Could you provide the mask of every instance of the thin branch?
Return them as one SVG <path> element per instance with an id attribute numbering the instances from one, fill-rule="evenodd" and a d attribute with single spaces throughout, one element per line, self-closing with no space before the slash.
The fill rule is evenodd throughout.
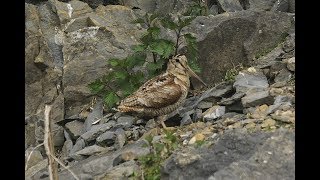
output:
<path id="1" fill-rule="evenodd" d="M 35 147 L 34 147 L 28 156 L 25 167 L 25 172 L 27 169 L 28 163 L 30 159 L 32 154 L 34 151 L 34 150 L 43 145 L 44 145 L 44 143 L 40 143 L 42 144 L 39 144 Z"/>
<path id="2" fill-rule="evenodd" d="M 54 157 L 54 160 L 58 162 L 61 166 L 69 171 L 76 180 L 80 180 L 80 178 L 68 167 L 63 164 L 63 162 L 62 162 L 56 157 L 52 155 L 51 155 L 53 159 Z"/>
<path id="3" fill-rule="evenodd" d="M 177 30 L 176 33 L 177 38 L 176 41 L 175 50 L 175 54 L 176 56 L 178 51 L 179 45 L 179 41 L 181 33 L 182 28 L 179 28 L 178 32 Z"/>
<path id="4" fill-rule="evenodd" d="M 51 131 L 50 127 L 50 123 L 49 116 L 51 110 L 51 106 L 46 104 L 44 113 L 45 115 L 45 125 L 44 123 L 45 128 L 44 141 L 44 145 L 48 159 L 48 168 L 50 180 L 58 180 L 58 175 L 57 166 L 53 158 L 52 157 L 54 152 L 54 148 Z"/>

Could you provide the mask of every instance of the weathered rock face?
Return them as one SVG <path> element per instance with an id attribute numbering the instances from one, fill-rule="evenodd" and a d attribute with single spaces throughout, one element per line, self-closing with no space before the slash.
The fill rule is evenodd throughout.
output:
<path id="1" fill-rule="evenodd" d="M 71 32 L 66 33 L 64 41 L 63 52 L 65 60 L 63 82 L 66 107 L 72 107 L 66 111 L 66 117 L 79 113 L 84 104 L 86 104 L 91 101 L 91 94 L 87 86 L 91 82 L 100 77 L 108 71 L 107 60 L 111 58 L 125 58 L 131 51 L 130 47 L 138 42 L 137 40 L 143 31 L 138 29 L 138 26 L 131 23 L 135 18 L 135 16 L 131 10 L 122 6 L 108 6 L 99 6 L 94 13 L 87 14 L 87 27 L 82 28 Z"/>
<path id="2" fill-rule="evenodd" d="M 180 152 L 175 153 L 165 162 L 161 179 L 245 179 L 259 179 L 262 177 L 269 179 L 277 178 L 278 179 L 291 179 L 295 177 L 295 159 L 294 150 L 295 146 L 294 137 L 295 137 L 294 132 L 282 129 L 281 129 L 271 133 L 264 132 L 249 134 L 247 132 L 233 131 L 226 133 L 220 138 L 216 144 L 209 148 L 194 149 L 194 148 L 185 149 Z"/>
<path id="3" fill-rule="evenodd" d="M 245 65 L 249 65 L 256 55 L 260 54 L 273 48 L 283 41 L 289 30 L 292 25 L 291 22 L 292 17 L 284 13 L 266 12 L 245 10 L 243 11 L 226 13 L 215 16 L 201 16 L 196 18 L 191 25 L 186 28 L 185 31 L 192 32 L 197 38 L 200 57 L 199 60 L 202 71 L 201 77 L 208 83 L 216 83 L 221 82 L 225 75 L 227 69 L 230 69 L 239 64 Z"/>

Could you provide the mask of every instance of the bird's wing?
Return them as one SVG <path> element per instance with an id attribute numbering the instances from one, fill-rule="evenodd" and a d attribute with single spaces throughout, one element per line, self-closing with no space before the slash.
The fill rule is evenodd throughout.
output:
<path id="1" fill-rule="evenodd" d="M 122 101 L 120 105 L 133 107 L 150 108 L 158 108 L 167 106 L 176 102 L 179 100 L 182 94 L 181 87 L 177 84 L 174 81 L 174 76 L 169 74 L 162 74 L 148 81 L 143 85 L 134 93 Z"/>

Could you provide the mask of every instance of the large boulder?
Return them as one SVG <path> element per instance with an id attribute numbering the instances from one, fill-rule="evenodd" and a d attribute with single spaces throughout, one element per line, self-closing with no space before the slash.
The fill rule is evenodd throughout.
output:
<path id="1" fill-rule="evenodd" d="M 278 44 L 283 41 L 292 26 L 292 17 L 286 13 L 278 12 L 253 11 L 249 10 L 244 10 L 242 11 L 225 13 L 214 16 L 198 16 L 189 26 L 185 28 L 184 32 L 192 32 L 196 37 L 198 42 L 199 56 L 199 62 L 202 69 L 201 76 L 205 82 L 212 84 L 220 82 L 225 76 L 226 71 L 240 64 L 247 66 L 254 60 L 256 56 L 272 50 Z"/>
<path id="2" fill-rule="evenodd" d="M 229 131 L 222 135 L 219 139 L 213 146 L 198 148 L 189 147 L 174 153 L 165 161 L 162 171 L 161 179 L 215 179 L 219 180 L 226 179 L 294 179 L 295 175 L 295 157 L 294 152 L 295 150 L 294 131 L 285 129 L 279 129 L 274 132 L 261 132 L 249 133 L 245 129 Z"/>
<path id="3" fill-rule="evenodd" d="M 66 117 L 79 114 L 81 109 L 92 100 L 92 95 L 87 85 L 107 73 L 110 67 L 107 66 L 107 60 L 111 58 L 124 58 L 132 53 L 131 46 L 139 43 L 138 40 L 144 31 L 136 25 L 131 22 L 136 19 L 136 17 L 132 10 L 126 7 L 117 5 L 110 5 L 106 6 L 100 6 L 96 8 L 95 13 L 91 13 L 87 14 L 87 26 L 80 29 L 73 29 L 76 31 L 67 32 L 62 36 L 64 63 L 64 68 L 63 82 L 66 111 Z"/>

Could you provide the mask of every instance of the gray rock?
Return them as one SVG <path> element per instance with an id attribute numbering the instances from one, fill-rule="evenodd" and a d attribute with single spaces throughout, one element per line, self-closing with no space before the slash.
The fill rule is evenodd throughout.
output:
<path id="1" fill-rule="evenodd" d="M 219 13 L 218 5 L 212 5 L 208 11 L 208 14 L 214 15 L 218 15 Z"/>
<path id="2" fill-rule="evenodd" d="M 83 130 L 84 124 L 85 123 L 76 120 L 74 121 L 72 121 L 65 124 L 65 126 L 66 130 L 71 137 L 72 140 L 75 140 L 79 138 L 81 134 L 82 135 L 85 131 Z"/>
<path id="3" fill-rule="evenodd" d="M 69 139 L 65 141 L 61 151 L 61 157 L 65 158 L 63 159 L 68 159 L 70 153 L 73 147 L 73 143 L 71 139 Z"/>
<path id="4" fill-rule="evenodd" d="M 216 86 L 207 90 L 200 95 L 196 96 L 194 96 L 185 100 L 185 103 L 176 110 L 168 115 L 168 118 L 170 118 L 176 115 L 177 114 L 182 115 L 190 111 L 193 111 L 196 106 L 203 100 L 207 98 L 220 98 L 227 94 L 231 92 L 233 88 L 232 89 L 232 84 L 228 82 L 222 82 Z"/>
<path id="5" fill-rule="evenodd" d="M 138 39 L 144 31 L 135 24 L 131 23 L 136 17 L 131 9 L 123 6 L 113 5 L 108 6 L 100 6 L 96 8 L 94 12 L 87 14 L 89 27 L 84 28 L 64 34 L 62 51 L 65 59 L 64 68 L 63 82 L 65 101 L 65 106 L 70 108 L 66 109 L 66 118 L 67 118 L 75 114 L 79 114 L 83 106 L 89 104 L 92 99 L 92 94 L 87 86 L 88 84 L 101 77 L 110 69 L 107 64 L 107 60 L 111 58 L 124 58 L 132 52 L 130 47 L 139 43 Z"/>
<path id="6" fill-rule="evenodd" d="M 228 179 L 261 179 L 263 176 L 263 179 L 295 179 L 295 150 L 294 133 L 286 130 L 281 130 L 274 133 L 271 137 L 266 140 L 263 144 L 250 158 L 231 163 L 230 165 L 214 173 L 213 178 L 217 180 Z"/>
<path id="7" fill-rule="evenodd" d="M 255 67 L 260 68 L 264 68 L 272 66 L 275 64 L 279 63 L 279 59 L 282 54 L 284 53 L 283 49 L 281 45 L 278 45 L 278 46 L 266 54 L 260 57 L 257 57 L 257 58 L 254 62 Z"/>
<path id="8" fill-rule="evenodd" d="M 274 78 L 275 83 L 286 83 L 291 79 L 292 75 L 287 69 L 282 69 L 279 73 L 275 78 L 275 80 Z"/>
<path id="9" fill-rule="evenodd" d="M 210 121 L 218 118 L 225 114 L 225 106 L 214 106 L 204 112 L 203 115 L 203 119 L 206 121 Z"/>
<path id="10" fill-rule="evenodd" d="M 98 100 L 94 106 L 92 111 L 88 116 L 84 123 L 84 129 L 83 127 L 84 132 L 86 132 L 90 130 L 93 125 L 92 123 L 99 119 L 101 119 L 103 116 L 103 100 Z"/>
<path id="11" fill-rule="evenodd" d="M 122 116 L 118 118 L 117 121 L 117 125 L 119 125 L 123 127 L 124 128 L 128 128 L 132 126 L 133 125 L 134 117 L 130 116 Z"/>
<path id="12" fill-rule="evenodd" d="M 69 168 L 76 174 L 85 174 L 90 175 L 93 177 L 104 174 L 105 173 L 113 167 L 119 165 L 119 162 L 124 162 L 132 160 L 149 153 L 149 147 L 146 146 L 147 142 L 143 140 L 140 140 L 136 142 L 135 143 L 126 145 L 122 148 L 114 152 L 110 153 L 106 153 L 99 155 L 95 156 L 91 156 L 88 158 L 75 164 Z M 62 180 L 69 180 L 73 178 L 71 174 L 66 170 L 62 170 L 59 174 L 59 179 Z M 50 179 L 47 177 L 43 179 Z"/>
<path id="13" fill-rule="evenodd" d="M 218 0 L 218 2 L 223 10 L 226 12 L 229 12 L 242 11 L 243 9 L 239 1 L 227 0 Z"/>
<path id="14" fill-rule="evenodd" d="M 241 92 L 246 93 L 250 90 L 255 91 L 262 91 L 266 90 L 269 86 L 268 81 L 266 77 L 261 71 L 257 71 L 256 73 L 252 73 L 244 71 L 242 71 L 236 76 L 236 80 L 233 86 L 235 87 L 237 92 Z"/>
<path id="15" fill-rule="evenodd" d="M 71 20 L 71 19 L 76 18 L 80 16 L 82 16 L 87 13 L 89 13 L 93 11 L 89 6 L 88 4 L 77 0 L 73 0 L 68 3 L 61 2 L 57 0 L 49 0 L 53 9 L 57 14 L 59 18 L 61 24 L 64 24 Z"/>
<path id="16" fill-rule="evenodd" d="M 293 57 L 287 60 L 287 67 L 289 70 L 294 72 L 295 70 L 295 57 Z"/>
<path id="17" fill-rule="evenodd" d="M 130 160 L 112 168 L 109 170 L 104 174 L 98 177 L 101 179 L 126 179 L 132 176 L 133 173 L 138 173 L 140 170 L 140 168 L 134 160 Z"/>
<path id="18" fill-rule="evenodd" d="M 269 91 L 260 91 L 262 92 L 257 92 L 249 94 L 242 98 L 241 101 L 244 107 L 253 107 L 264 104 L 271 105 L 272 103 L 273 105 L 274 99 L 269 93 Z"/>
<path id="19" fill-rule="evenodd" d="M 193 113 L 192 119 L 193 121 L 197 121 L 202 118 L 202 110 L 200 109 L 196 109 L 194 115 Z"/>
<path id="20" fill-rule="evenodd" d="M 89 156 L 100 153 L 107 150 L 106 148 L 96 145 L 92 145 L 92 146 L 85 147 L 85 148 L 79 151 L 75 152 L 75 155 L 80 155 Z"/>
<path id="21" fill-rule="evenodd" d="M 289 0 L 278 0 L 280 1 L 276 1 L 271 9 L 271 11 L 278 11 L 285 12 L 289 12 Z"/>
<path id="22" fill-rule="evenodd" d="M 52 134 L 52 135 L 54 146 L 59 147 L 63 146 L 65 140 L 64 135 L 64 129 L 63 127 L 56 124 L 52 124 L 51 128 Z"/>
<path id="23" fill-rule="evenodd" d="M 237 101 L 239 101 L 244 95 L 245 97 L 245 93 L 241 92 L 236 92 L 235 94 L 228 98 L 221 98 L 223 99 L 219 102 L 217 103 L 220 105 L 224 105 L 224 106 L 233 104 L 234 103 Z"/>
<path id="24" fill-rule="evenodd" d="M 180 124 L 180 126 L 182 126 L 187 125 L 192 123 L 192 119 L 191 119 L 190 115 L 186 114 L 182 117 Z"/>
<path id="25" fill-rule="evenodd" d="M 76 142 L 72 148 L 69 154 L 69 158 L 70 157 L 76 160 L 81 160 L 85 158 L 82 156 L 76 155 L 75 153 L 83 149 L 86 145 L 85 141 L 81 138 L 78 138 Z"/>
<path id="26" fill-rule="evenodd" d="M 157 123 L 156 123 L 154 118 L 149 120 L 148 120 L 145 126 L 146 129 L 151 129 L 157 127 Z"/>
<path id="27" fill-rule="evenodd" d="M 43 157 L 41 153 L 38 149 L 35 149 L 31 147 L 27 149 L 25 153 L 25 158 L 26 166 L 27 168 L 25 169 L 28 169 L 33 166 L 37 164 L 39 162 L 43 160 Z"/>
<path id="28" fill-rule="evenodd" d="M 109 147 L 113 145 L 114 145 L 116 137 L 114 132 L 106 131 L 108 132 L 105 132 L 97 137 L 96 140 L 97 144 L 102 146 L 104 147 L 108 146 Z"/>
<path id="29" fill-rule="evenodd" d="M 270 75 L 271 79 L 275 78 L 275 77 L 281 70 L 286 68 L 286 64 L 284 62 L 280 61 L 276 61 L 270 68 Z"/>
<path id="30" fill-rule="evenodd" d="M 210 84 L 219 83 L 225 76 L 226 71 L 239 64 L 248 65 L 250 61 L 254 59 L 256 55 L 273 49 L 282 41 L 292 25 L 292 17 L 285 13 L 281 13 L 260 11 L 243 10 L 243 11 L 225 13 L 214 16 L 198 16 L 189 26 L 184 29 L 185 32 L 192 32 L 197 39 L 199 50 L 199 63 L 202 69 L 201 77 L 206 83 Z M 277 18 L 277 22 L 273 20 Z M 231 63 L 230 59 L 234 60 Z"/>
<path id="31" fill-rule="evenodd" d="M 116 137 L 116 141 L 117 149 L 119 149 L 123 147 L 126 142 L 126 136 L 125 132 L 122 128 L 118 128 L 115 132 Z"/>
<path id="32" fill-rule="evenodd" d="M 199 148 L 187 147 L 180 151 L 174 153 L 165 161 L 164 166 L 161 172 L 161 179 L 261 179 L 261 177 L 269 177 L 266 179 L 294 179 L 295 166 L 294 159 L 294 132 L 289 130 L 284 130 L 282 129 L 272 133 L 262 132 L 257 132 L 248 134 L 246 130 L 236 130 L 228 131 L 222 135 L 216 143 L 211 147 L 203 147 Z M 260 172 L 263 176 L 259 176 L 256 172 Z"/>
<path id="33" fill-rule="evenodd" d="M 275 0 L 249 0 L 250 8 L 250 9 L 255 10 L 263 10 L 267 11 L 271 10 L 271 9 L 277 1 Z"/>
<path id="34" fill-rule="evenodd" d="M 207 109 L 213 106 L 213 103 L 212 102 L 202 101 L 198 103 L 200 104 L 197 105 L 197 108 L 202 109 Z"/>
<path id="35" fill-rule="evenodd" d="M 90 142 L 95 140 L 98 136 L 115 126 L 116 123 L 113 121 L 108 121 L 110 122 L 101 125 L 93 126 L 90 131 L 87 132 L 81 135 L 81 138 L 85 140 L 86 142 Z"/>
<path id="36" fill-rule="evenodd" d="M 49 160 L 45 159 L 39 162 L 35 165 L 30 168 L 27 168 L 29 169 L 25 171 L 25 175 L 26 179 L 28 178 L 33 179 L 32 177 L 36 175 L 38 173 L 44 170 L 45 169 L 47 169 L 48 161 Z"/>

